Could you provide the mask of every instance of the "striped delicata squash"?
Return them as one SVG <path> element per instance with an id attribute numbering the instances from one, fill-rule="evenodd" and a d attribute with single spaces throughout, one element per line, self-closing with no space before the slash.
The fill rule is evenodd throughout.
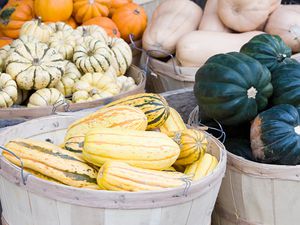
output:
<path id="1" fill-rule="evenodd" d="M 143 191 L 158 190 L 164 188 L 172 188 L 186 185 L 189 180 L 188 176 L 184 174 L 179 172 L 169 171 L 158 171 L 134 167 L 122 162 L 111 161 L 104 164 L 100 170 L 97 178 L 97 182 L 100 188 L 105 190 L 120 191 L 132 191 L 130 192 Z"/>
<path id="2" fill-rule="evenodd" d="M 146 131 L 130 130 L 123 128 L 95 128 L 86 133 L 83 150 L 83 158 L 94 165 L 101 166 L 106 162 L 114 160 L 128 163 L 133 166 L 147 169 L 162 170 L 171 167 L 178 157 L 180 152 L 179 146 L 170 138 L 166 135 L 162 133 L 153 131 Z"/>
<path id="3" fill-rule="evenodd" d="M 185 124 L 182 118 L 178 112 L 173 108 L 170 107 L 170 114 L 168 118 L 164 124 L 160 127 L 160 131 L 163 133 L 167 134 L 170 132 L 180 131 L 183 130 L 187 129 Z"/>
<path id="4" fill-rule="evenodd" d="M 67 185 L 82 188 L 87 188 L 96 189 L 98 188 L 96 184 L 97 172 L 96 170 L 87 164 L 79 157 L 75 154 L 61 148 L 53 144 L 46 142 L 27 139 L 16 139 L 7 143 L 5 147 L 11 151 L 21 159 L 24 165 L 24 168 L 35 171 L 45 176 Z M 16 157 L 9 153 L 3 150 L 4 157 L 16 165 L 20 166 L 20 161 Z"/>
<path id="5" fill-rule="evenodd" d="M 84 138 L 86 134 L 90 129 L 98 127 L 121 127 L 129 129 L 138 130 L 145 130 L 147 126 L 147 118 L 143 112 L 139 109 L 132 106 L 127 106 L 118 105 L 108 108 L 102 108 L 92 114 L 88 115 L 88 116 L 76 121 L 68 127 L 67 132 L 65 136 L 65 148 L 69 150 L 77 153 L 81 153 L 83 146 Z"/>
<path id="6" fill-rule="evenodd" d="M 148 93 L 142 93 L 140 94 L 132 95 L 118 100 L 111 103 L 105 106 L 105 107 L 109 107 L 117 105 L 129 105 L 134 106 L 140 109 L 144 112 L 147 117 L 148 121 L 148 124 L 147 129 L 149 130 L 153 129 L 158 128 L 163 125 L 169 116 L 170 112 L 170 110 L 167 102 L 164 97 L 158 94 Z"/>

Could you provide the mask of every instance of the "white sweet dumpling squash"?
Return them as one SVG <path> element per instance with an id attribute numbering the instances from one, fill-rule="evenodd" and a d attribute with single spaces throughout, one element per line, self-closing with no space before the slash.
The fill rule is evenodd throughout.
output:
<path id="1" fill-rule="evenodd" d="M 11 45 L 7 45 L 1 48 L 0 49 L 0 71 L 5 71 L 6 66 L 5 64 L 6 60 L 9 55 L 11 47 L 9 46 Z"/>
<path id="2" fill-rule="evenodd" d="M 77 68 L 76 65 L 71 62 L 66 60 L 65 63 L 65 71 L 60 81 L 56 84 L 55 88 L 61 92 L 64 96 L 71 96 L 73 93 L 73 88 L 77 80 L 78 82 L 79 78 L 80 80 L 81 74 Z"/>
<path id="3" fill-rule="evenodd" d="M 17 51 L 12 52 L 6 61 L 6 72 L 11 75 L 17 84 L 20 89 L 29 90 L 35 89 L 36 90 L 41 89 L 47 87 L 54 87 L 58 82 L 61 78 L 64 73 L 65 67 L 62 56 L 54 49 L 49 47 L 45 44 L 41 43 L 27 43 L 19 46 Z"/>
<path id="4" fill-rule="evenodd" d="M 72 100 L 75 103 L 94 100 L 109 97 L 111 97 L 120 93 L 120 88 L 116 81 L 111 77 L 107 75 L 100 73 L 88 73 L 86 74 L 80 78 L 80 80 L 75 83 L 74 88 L 74 92 Z"/>
<path id="5" fill-rule="evenodd" d="M 17 100 L 18 94 L 17 90 L 17 86 L 16 82 L 12 79 L 10 75 L 5 73 L 0 73 L 0 108 L 6 108 L 12 106 Z"/>
<path id="6" fill-rule="evenodd" d="M 21 36 L 17 39 L 12 42 L 10 46 L 13 51 L 14 49 L 18 48 L 18 46 L 22 44 L 23 45 L 27 43 L 38 43 L 39 41 L 36 37 L 29 35 L 25 35 Z"/>
<path id="7" fill-rule="evenodd" d="M 75 38 L 70 31 L 59 31 L 57 32 L 52 34 L 49 40 L 49 46 L 52 48 L 56 49 L 58 53 L 60 53 L 63 57 L 65 59 L 72 59 L 74 51 L 74 49 L 76 45 L 76 40 Z"/>
<path id="8" fill-rule="evenodd" d="M 39 90 L 38 90 L 30 96 L 29 101 L 27 107 L 36 107 L 51 106 L 59 104 L 63 104 L 65 101 L 63 94 L 56 89 L 54 88 L 44 88 Z"/>
<path id="9" fill-rule="evenodd" d="M 252 1 L 246 0 L 218 0 L 218 14 L 222 22 L 228 27 L 235 31 L 239 32 L 243 32 L 252 31 L 257 29 L 266 22 L 269 16 L 274 10 L 280 6 L 281 0 L 250 0 Z"/>
<path id="10" fill-rule="evenodd" d="M 106 44 L 106 43 L 94 38 L 90 37 L 84 37 L 81 44 L 76 46 L 74 50 L 74 53 L 73 60 L 77 67 L 78 68 L 85 73 L 104 72 L 106 72 L 110 67 L 112 63 L 112 54 L 110 49 Z"/>
<path id="11" fill-rule="evenodd" d="M 136 88 L 138 86 L 135 83 L 134 79 L 131 77 L 124 76 L 120 76 L 117 78 L 118 82 L 117 80 L 119 87 L 120 85 L 121 91 L 122 92 L 124 92 L 132 90 Z"/>
<path id="12" fill-rule="evenodd" d="M 41 22 L 41 21 L 40 17 L 39 19 L 26 22 L 27 23 L 24 23 L 20 31 L 20 36 L 27 35 L 29 36 L 33 36 L 43 43 L 47 43 L 48 42 L 51 35 L 54 31 L 51 27 Z"/>
<path id="13" fill-rule="evenodd" d="M 132 51 L 130 47 L 123 39 L 119 38 L 112 38 L 109 44 L 109 46 L 112 52 L 112 56 L 113 60 L 112 62 L 115 69 L 117 73 L 117 76 L 120 76 L 125 74 L 127 69 L 128 69 L 132 62 Z"/>
<path id="14" fill-rule="evenodd" d="M 54 33 L 61 31 L 64 31 L 62 32 L 67 31 L 72 32 L 73 30 L 73 28 L 69 25 L 63 22 L 58 22 L 54 23 L 49 23 L 48 26 L 52 29 Z"/>
<path id="15" fill-rule="evenodd" d="M 81 38 L 87 37 L 91 37 L 100 41 L 107 43 L 110 39 L 105 30 L 102 28 L 96 25 L 90 25 L 86 26 L 79 26 L 73 33 L 76 38 L 77 36 L 77 42 L 78 44 L 82 44 L 83 39 Z"/>

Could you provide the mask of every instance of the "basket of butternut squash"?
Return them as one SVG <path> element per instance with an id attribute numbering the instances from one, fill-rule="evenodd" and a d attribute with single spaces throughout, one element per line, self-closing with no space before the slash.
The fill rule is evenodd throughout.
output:
<path id="1" fill-rule="evenodd" d="M 160 92 L 194 86 L 195 72 L 212 56 L 220 53 L 235 52 L 239 52 L 242 46 L 255 36 L 264 32 L 274 35 L 279 35 L 288 46 L 292 49 L 294 54 L 300 52 L 298 41 L 300 21 L 300 5 L 281 5 L 281 0 L 267 0 L 262 3 L 258 0 L 257 1 L 213 0 L 207 0 L 204 9 L 192 1 L 184 0 L 165 0 L 156 9 L 151 20 L 148 24 L 143 36 L 143 47 L 146 52 L 142 58 L 142 65 L 148 68 L 152 75 L 153 90 Z"/>
<path id="2" fill-rule="evenodd" d="M 128 213 L 133 213 L 136 217 L 130 217 L 132 222 L 141 216 L 141 221 L 146 221 L 145 215 L 131 209 L 143 209 L 150 212 L 153 208 L 169 210 L 189 204 L 198 218 L 210 219 L 208 212 L 214 205 L 222 178 L 225 172 L 226 156 L 224 146 L 216 139 L 201 129 L 186 125 L 177 110 L 169 106 L 165 98 L 160 95 L 150 93 L 133 95 L 115 101 L 84 117 L 76 115 L 47 117 L 36 120 L 32 120 L 7 129 L 0 134 L 0 145 L 2 150 L 1 163 L 1 189 L 6 190 L 2 195 L 5 215 L 10 215 L 8 211 L 20 209 L 6 207 L 10 192 L 25 190 L 24 194 L 37 194 L 41 197 L 37 200 L 40 206 L 55 200 L 58 204 L 53 204 L 54 208 L 50 207 L 46 217 L 52 212 L 61 201 L 73 208 L 79 207 L 91 216 L 103 210 L 116 209 L 122 210 L 121 217 Z M 187 219 L 190 213 L 187 211 L 182 219 Z M 10 216 L 6 216 L 6 221 L 11 221 Z M 191 220 L 191 224 L 197 224 L 195 220 Z M 124 224 L 132 224 L 123 220 Z M 10 183 L 13 176 L 15 181 Z M 37 211 L 42 209 L 33 207 Z M 152 218 L 158 218 L 156 214 Z"/>

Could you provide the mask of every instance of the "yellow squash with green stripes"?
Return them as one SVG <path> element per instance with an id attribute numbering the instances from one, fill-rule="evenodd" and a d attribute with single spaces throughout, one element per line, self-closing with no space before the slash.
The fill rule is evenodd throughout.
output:
<path id="1" fill-rule="evenodd" d="M 147 118 L 143 112 L 139 109 L 132 106 L 117 105 L 109 108 L 102 108 L 97 111 L 96 112 L 76 121 L 69 126 L 66 133 L 65 138 L 64 148 L 72 152 L 81 153 L 83 146 L 84 138 L 87 132 L 91 129 L 97 127 L 123 127 L 128 129 L 141 130 L 146 130 L 147 126 Z"/>
<path id="2" fill-rule="evenodd" d="M 115 191 L 128 191 L 135 192 L 140 191 L 159 190 L 163 188 L 172 188 L 185 185 L 190 179 L 184 174 L 179 172 L 169 171 L 160 171 L 145 169 L 134 167 L 122 162 L 110 161 L 112 162 L 106 162 L 102 167 L 99 172 L 97 179 L 98 184 L 101 189 Z"/>
<path id="3" fill-rule="evenodd" d="M 98 171 L 91 167 L 83 160 L 74 153 L 70 152 L 55 145 L 47 142 L 28 139 L 16 139 L 7 143 L 5 147 L 11 151 L 21 159 L 24 165 L 24 168 L 35 172 L 67 185 L 82 188 L 86 188 L 97 189 L 98 187 L 96 183 L 97 173 Z M 20 166 L 20 161 L 9 152 L 3 151 L 4 157 L 11 162 L 19 166 Z"/>
<path id="4" fill-rule="evenodd" d="M 203 157 L 192 164 L 187 166 L 184 173 L 192 179 L 193 181 L 198 180 L 203 177 L 204 177 L 214 170 L 217 166 L 218 165 L 218 161 L 216 157 L 208 153 L 205 153 L 205 155 Z"/>
<path id="5" fill-rule="evenodd" d="M 130 130 L 122 128 L 96 128 L 91 130 L 86 134 L 83 149 L 83 158 L 89 162 L 100 167 L 106 162 L 114 160 L 129 163 L 130 165 L 148 169 L 162 170 L 171 167 L 178 157 L 180 152 L 179 146 L 170 138 L 166 135 L 162 133 L 153 131 L 144 131 Z"/>
<path id="6" fill-rule="evenodd" d="M 164 124 L 160 127 L 160 131 L 163 133 L 167 134 L 170 132 L 180 131 L 183 130 L 187 129 L 185 124 L 182 118 L 178 112 L 173 108 L 170 107 L 170 114 L 168 118 Z"/>
<path id="7" fill-rule="evenodd" d="M 143 94 L 138 94 L 126 97 L 113 102 L 107 105 L 106 108 L 109 107 L 117 105 L 130 105 L 136 107 L 140 109 L 144 112 L 147 117 L 148 121 L 148 124 L 147 129 L 149 130 L 153 129 L 158 128 L 163 125 L 169 116 L 170 112 L 170 109 L 167 102 L 164 97 L 158 94 L 148 93 L 141 93 Z"/>
<path id="8" fill-rule="evenodd" d="M 183 166 L 191 164 L 201 158 L 205 153 L 207 148 L 208 142 L 206 135 L 203 131 L 200 131 L 196 129 L 187 129 L 185 130 L 179 131 L 171 133 L 169 133 L 169 136 L 173 138 L 173 139 L 180 147 L 180 154 L 178 158 L 175 163 L 177 165 L 183 165 Z"/>

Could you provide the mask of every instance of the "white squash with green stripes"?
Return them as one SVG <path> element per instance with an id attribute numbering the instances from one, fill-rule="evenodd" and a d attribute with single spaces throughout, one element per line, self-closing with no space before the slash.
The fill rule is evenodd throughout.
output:
<path id="1" fill-rule="evenodd" d="M 29 101 L 27 107 L 40 107 L 51 106 L 55 105 L 62 104 L 66 101 L 62 93 L 56 89 L 54 88 L 44 88 L 37 91 L 30 96 Z"/>
<path id="2" fill-rule="evenodd" d="M 73 60 L 76 65 L 82 72 L 87 73 L 101 72 L 102 73 L 106 72 L 110 67 L 112 65 L 113 57 L 112 59 L 112 54 L 110 49 L 106 44 L 106 43 L 99 40 L 91 37 L 90 36 L 88 37 L 84 37 L 81 44 L 76 46 L 74 50 L 74 53 Z"/>
<path id="3" fill-rule="evenodd" d="M 84 42 L 82 42 L 84 37 L 93 37 L 93 38 L 103 42 L 106 43 L 108 43 L 110 39 L 105 30 L 102 28 L 96 25 L 91 25 L 87 26 L 79 26 L 73 33 L 74 36 L 77 37 L 77 42 L 78 44 L 82 44 Z"/>
<path id="4" fill-rule="evenodd" d="M 65 64 L 61 55 L 54 49 L 49 47 L 45 44 L 41 43 L 28 43 L 23 45 L 19 45 L 17 49 L 9 55 L 6 61 L 6 72 L 11 75 L 17 84 L 20 89 L 29 90 L 35 89 L 36 90 L 48 87 L 54 87 L 59 81 L 64 73 L 65 69 Z"/>
<path id="5" fill-rule="evenodd" d="M 55 49 L 61 54 L 64 59 L 72 59 L 74 51 L 74 49 L 76 45 L 76 39 L 70 31 L 59 31 L 57 32 L 52 34 L 49 40 L 49 45 L 50 47 Z"/>

